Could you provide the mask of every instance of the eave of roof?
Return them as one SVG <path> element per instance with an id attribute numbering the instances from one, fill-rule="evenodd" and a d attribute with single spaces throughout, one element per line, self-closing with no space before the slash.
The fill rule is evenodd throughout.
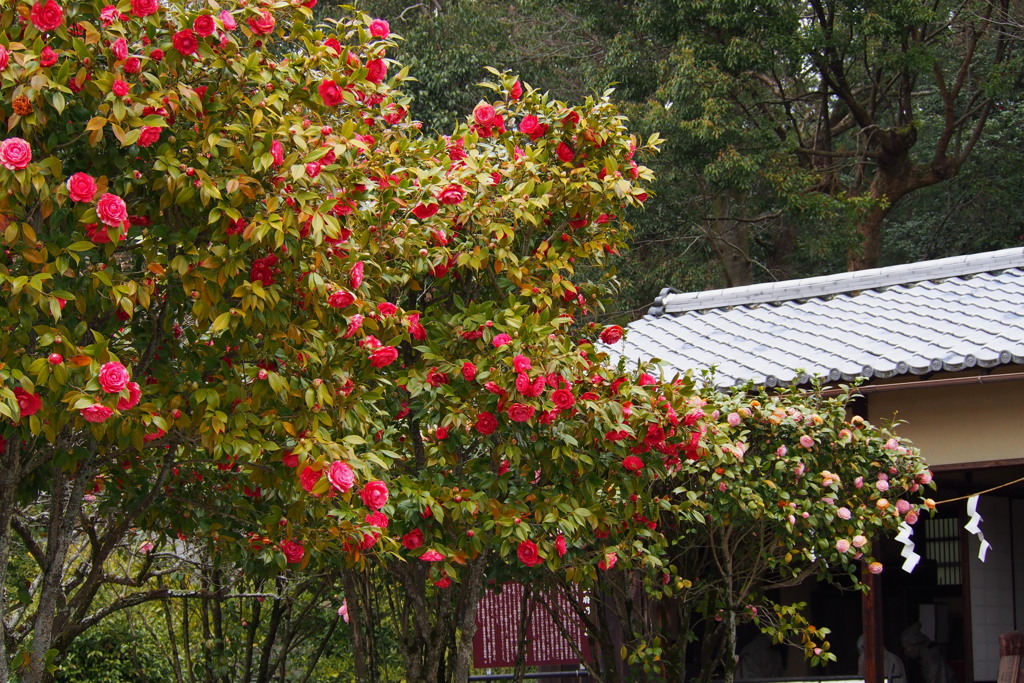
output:
<path id="1" fill-rule="evenodd" d="M 1008 364 L 1024 364 L 1024 248 L 822 277 L 689 294 L 669 294 L 659 298 L 649 315 L 631 324 L 625 340 L 609 348 L 615 354 L 635 360 L 658 358 L 676 370 L 716 368 L 715 385 L 729 386 L 749 381 L 770 386 L 807 382 L 815 375 L 833 382 L 990 367 Z"/>

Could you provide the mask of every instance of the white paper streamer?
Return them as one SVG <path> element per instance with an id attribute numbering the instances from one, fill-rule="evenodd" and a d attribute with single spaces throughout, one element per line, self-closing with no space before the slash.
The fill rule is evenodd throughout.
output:
<path id="1" fill-rule="evenodd" d="M 983 520 L 982 516 L 977 512 L 977 508 L 979 497 L 977 494 L 968 498 L 967 505 L 967 512 L 970 520 L 964 526 L 965 530 L 977 536 L 980 542 L 978 557 L 980 561 L 985 562 L 986 558 L 987 552 L 991 547 L 990 543 L 986 540 L 980 528 L 980 524 Z"/>
<path id="2" fill-rule="evenodd" d="M 912 539 L 913 528 L 905 521 L 900 524 L 898 536 L 894 537 L 896 541 L 903 543 L 904 547 L 901 551 L 901 556 L 905 558 L 902 568 L 906 573 L 911 573 L 920 561 L 920 555 L 915 552 L 915 545 Z"/>

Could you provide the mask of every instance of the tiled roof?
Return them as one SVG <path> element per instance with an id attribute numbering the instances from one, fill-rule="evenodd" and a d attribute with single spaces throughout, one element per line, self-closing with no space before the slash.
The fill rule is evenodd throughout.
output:
<path id="1" fill-rule="evenodd" d="M 726 386 L 752 381 L 770 386 L 809 381 L 814 374 L 835 381 L 877 378 L 1024 363 L 1024 248 L 1013 249 L 821 277 L 686 294 L 664 292 L 644 318 L 631 324 L 625 339 L 609 349 L 632 360 L 658 358 L 677 371 L 715 368 L 715 385 Z"/>

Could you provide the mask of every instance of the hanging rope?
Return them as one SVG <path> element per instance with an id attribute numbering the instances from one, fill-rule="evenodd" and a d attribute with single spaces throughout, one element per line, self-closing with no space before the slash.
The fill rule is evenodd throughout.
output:
<path id="1" fill-rule="evenodd" d="M 936 507 L 938 505 L 966 500 L 974 496 L 977 496 L 985 494 L 1019 483 L 1024 482 L 1024 477 L 1020 477 L 1020 478 L 998 485 L 982 491 L 953 498 L 935 502 Z"/>

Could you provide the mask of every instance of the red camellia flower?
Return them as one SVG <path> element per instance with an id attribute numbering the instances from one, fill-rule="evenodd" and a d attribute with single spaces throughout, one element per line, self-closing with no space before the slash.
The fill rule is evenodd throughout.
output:
<path id="1" fill-rule="evenodd" d="M 52 31 L 61 25 L 64 19 L 63 10 L 59 4 L 53 0 L 46 0 L 45 4 L 43 0 L 39 0 L 32 6 L 30 17 L 33 24 L 39 31 L 43 32 Z"/>
<path id="2" fill-rule="evenodd" d="M 345 493 L 353 488 L 355 481 L 355 473 L 349 465 L 341 461 L 334 461 L 328 469 L 327 476 L 332 487 L 342 493 Z"/>
<path id="3" fill-rule="evenodd" d="M 250 280 L 253 282 L 259 282 L 264 286 L 269 286 L 273 285 L 275 281 L 274 277 L 280 271 L 275 267 L 279 260 L 275 253 L 270 255 L 254 260 L 251 266 L 250 273 Z"/>
<path id="4" fill-rule="evenodd" d="M 365 505 L 374 510 L 379 510 L 388 503 L 389 491 L 385 482 L 376 480 L 367 483 L 360 493 L 360 497 Z"/>
<path id="5" fill-rule="evenodd" d="M 343 103 L 344 99 L 342 91 L 333 79 L 324 79 L 318 87 L 318 91 L 323 101 L 326 106 L 337 106 Z"/>
<path id="6" fill-rule="evenodd" d="M 150 146 L 159 140 L 162 132 L 162 128 L 157 126 L 143 126 L 141 130 L 140 136 L 137 142 L 138 146 L 145 148 Z"/>
<path id="7" fill-rule="evenodd" d="M 159 10 L 159 0 L 132 0 L 132 14 L 138 17 L 143 17 L 151 15 L 155 13 Z"/>
<path id="8" fill-rule="evenodd" d="M 434 549 L 430 549 L 420 556 L 420 561 L 433 562 L 437 562 L 442 561 L 445 559 L 443 554 L 438 551 Z"/>
<path id="9" fill-rule="evenodd" d="M 536 409 L 532 406 L 519 403 L 513 403 L 507 410 L 507 412 L 509 419 L 515 422 L 526 422 L 532 418 Z"/>
<path id="10" fill-rule="evenodd" d="M 452 205 L 461 203 L 465 197 L 465 190 L 461 185 L 453 183 L 448 185 L 439 192 L 438 197 L 442 204 Z"/>
<path id="11" fill-rule="evenodd" d="M 513 368 L 516 373 L 522 373 L 532 368 L 532 364 L 529 358 L 523 355 L 519 354 L 513 358 Z"/>
<path id="12" fill-rule="evenodd" d="M 94 403 L 93 405 L 83 408 L 79 411 L 83 418 L 88 421 L 94 423 L 101 423 L 106 421 L 113 413 L 112 409 L 100 403 Z"/>
<path id="13" fill-rule="evenodd" d="M 20 170 L 26 168 L 32 159 L 32 151 L 28 142 L 21 138 L 14 137 L 0 141 L 0 163 L 6 168 L 11 171 Z"/>
<path id="14" fill-rule="evenodd" d="M 119 38 L 111 44 L 111 50 L 116 60 L 121 61 L 126 60 L 129 56 L 127 40 L 123 38 Z"/>
<path id="15" fill-rule="evenodd" d="M 20 387 L 15 387 L 13 392 L 18 403 L 22 417 L 30 416 L 38 412 L 42 407 L 42 403 L 41 396 L 37 393 L 31 393 Z"/>
<path id="16" fill-rule="evenodd" d="M 623 459 L 622 465 L 626 470 L 637 473 L 644 468 L 644 464 L 641 458 L 631 455 Z"/>
<path id="17" fill-rule="evenodd" d="M 418 203 L 412 210 L 412 212 L 418 219 L 423 220 L 436 214 L 439 209 L 439 205 L 435 204 L 424 205 L 423 203 Z"/>
<path id="18" fill-rule="evenodd" d="M 368 71 L 367 76 L 368 81 L 375 84 L 379 84 L 386 78 L 387 72 L 387 64 L 381 59 L 375 59 L 369 61 L 366 66 Z"/>
<path id="19" fill-rule="evenodd" d="M 67 179 L 66 184 L 71 199 L 76 202 L 91 202 L 93 199 L 97 190 L 96 180 L 86 173 L 79 172 L 74 174 Z"/>
<path id="20" fill-rule="evenodd" d="M 622 339 L 624 332 L 623 328 L 617 325 L 612 325 L 605 328 L 600 334 L 600 338 L 602 342 L 609 345 L 616 343 Z"/>
<path id="21" fill-rule="evenodd" d="M 112 84 L 111 91 L 116 97 L 125 97 L 130 91 L 131 86 L 126 81 L 119 79 L 115 79 Z"/>
<path id="22" fill-rule="evenodd" d="M 609 570 L 614 567 L 618 559 L 617 554 L 613 553 L 606 553 L 605 558 L 598 563 L 598 568 L 604 571 Z"/>
<path id="23" fill-rule="evenodd" d="M 398 355 L 397 349 L 392 346 L 383 346 L 372 351 L 370 355 L 371 365 L 376 368 L 381 368 L 391 364 L 397 359 Z"/>
<path id="24" fill-rule="evenodd" d="M 567 547 L 565 538 L 563 534 L 559 533 L 555 541 L 555 547 L 559 557 L 564 557 L 567 552 Z"/>
<path id="25" fill-rule="evenodd" d="M 104 193 L 97 202 L 96 211 L 100 221 L 109 226 L 114 227 L 121 226 L 127 219 L 127 209 L 124 200 L 117 196 L 110 193 Z"/>
<path id="26" fill-rule="evenodd" d="M 172 38 L 172 46 L 180 53 L 187 56 L 195 53 L 198 49 L 198 41 L 192 29 L 183 29 L 174 34 Z"/>
<path id="27" fill-rule="evenodd" d="M 426 341 L 427 335 L 425 327 L 419 322 L 420 314 L 409 314 L 407 317 L 407 327 L 410 334 L 416 341 Z"/>
<path id="28" fill-rule="evenodd" d="M 284 555 L 288 564 L 296 564 L 301 563 L 304 557 L 305 553 L 304 547 L 299 543 L 291 540 L 281 542 L 280 547 L 281 551 Z"/>
<path id="29" fill-rule="evenodd" d="M 517 548 L 517 555 L 520 561 L 526 566 L 531 567 L 543 564 L 544 560 L 540 557 L 537 545 L 533 541 L 525 540 L 520 542 Z"/>
<path id="30" fill-rule="evenodd" d="M 449 429 L 446 427 L 438 427 L 435 432 L 435 437 L 439 440 L 445 440 L 449 435 Z"/>
<path id="31" fill-rule="evenodd" d="M 279 140 L 274 140 L 271 145 L 270 152 L 272 156 L 274 165 L 278 167 L 282 165 L 284 161 L 284 149 L 283 145 Z"/>
<path id="32" fill-rule="evenodd" d="M 51 47 L 47 46 L 43 48 L 40 54 L 40 65 L 44 67 L 49 67 L 54 65 L 58 60 L 58 55 Z M 4 69 L 0 66 L 0 70 Z"/>
<path id="33" fill-rule="evenodd" d="M 120 362 L 109 362 L 101 366 L 98 378 L 99 384 L 106 393 L 118 393 L 125 389 L 130 380 L 130 376 L 126 368 Z"/>
<path id="34" fill-rule="evenodd" d="M 389 23 L 385 20 L 377 18 L 379 19 L 374 19 L 370 22 L 369 29 L 371 35 L 378 38 L 385 39 L 389 37 L 390 31 Z"/>
<path id="35" fill-rule="evenodd" d="M 350 293 L 344 290 L 337 290 L 329 296 L 328 301 L 329 306 L 336 308 L 343 308 L 349 306 L 355 301 L 355 297 Z"/>
<path id="36" fill-rule="evenodd" d="M 439 372 L 437 367 L 433 367 L 428 372 L 426 376 L 427 383 L 432 387 L 436 388 L 442 385 L 446 385 L 450 382 L 447 373 Z"/>
<path id="37" fill-rule="evenodd" d="M 461 371 L 463 376 L 466 381 L 472 381 L 475 379 L 477 372 L 477 368 L 472 362 L 466 361 L 463 365 Z"/>
<path id="38" fill-rule="evenodd" d="M 210 15 L 205 15 L 205 14 L 196 17 L 193 22 L 193 29 L 198 36 L 207 37 L 213 34 L 216 29 L 216 24 L 214 18 Z"/>
<path id="39" fill-rule="evenodd" d="M 142 393 L 140 385 L 136 382 L 132 381 L 127 383 L 126 388 L 129 393 L 128 397 L 119 398 L 117 405 L 118 410 L 127 410 L 136 406 L 141 399 Z"/>
<path id="40" fill-rule="evenodd" d="M 311 492 L 315 486 L 323 476 L 323 470 L 318 469 L 308 466 L 306 466 L 300 474 L 300 481 L 301 485 L 306 492 Z"/>
<path id="41" fill-rule="evenodd" d="M 349 284 L 352 289 L 358 289 L 362 284 L 364 277 L 364 271 L 365 267 L 363 262 L 360 261 L 354 264 L 351 269 L 349 275 Z"/>
<path id="42" fill-rule="evenodd" d="M 560 410 L 566 410 L 572 407 L 575 403 L 575 398 L 571 390 L 562 388 L 554 391 L 551 395 L 551 399 Z"/>
<path id="43" fill-rule="evenodd" d="M 480 413 L 477 417 L 474 427 L 479 434 L 483 435 L 489 435 L 494 432 L 498 425 L 498 420 L 492 413 L 484 411 Z"/>
<path id="44" fill-rule="evenodd" d="M 8 67 L 10 58 L 10 52 L 4 46 L 0 45 L 0 71 L 4 70 Z"/>
<path id="45" fill-rule="evenodd" d="M 419 529 L 415 529 L 402 536 L 401 543 L 408 550 L 414 550 L 420 547 L 424 544 L 424 533 Z"/>
<path id="46" fill-rule="evenodd" d="M 382 529 L 387 528 L 389 521 L 388 517 L 379 511 L 376 511 L 365 515 L 365 522 L 371 526 Z"/>
<path id="47" fill-rule="evenodd" d="M 263 10 L 258 17 L 249 17 L 248 24 L 253 33 L 259 35 L 268 35 L 273 32 L 276 24 L 274 17 L 267 10 Z"/>
<path id="48" fill-rule="evenodd" d="M 561 161 L 567 163 L 573 161 L 575 157 L 575 153 L 571 147 L 564 142 L 560 142 L 556 148 L 556 155 Z"/>

